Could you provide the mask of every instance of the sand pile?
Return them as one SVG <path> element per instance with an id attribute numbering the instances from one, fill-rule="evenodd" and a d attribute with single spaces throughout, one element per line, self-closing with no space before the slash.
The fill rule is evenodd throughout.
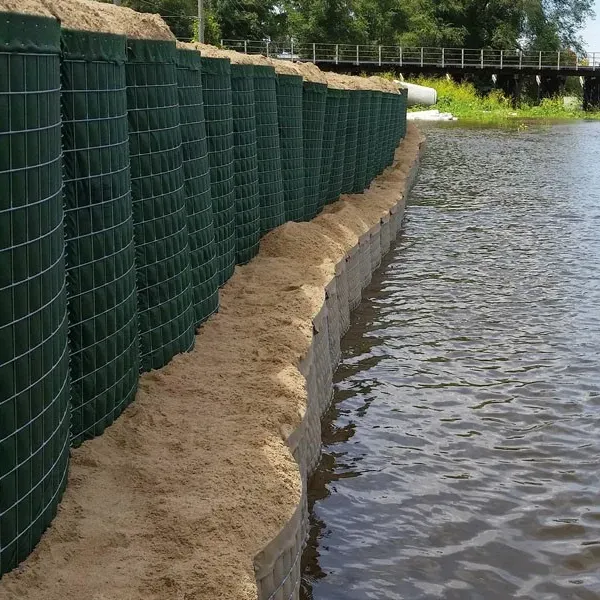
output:
<path id="1" fill-rule="evenodd" d="M 51 17 L 52 13 L 48 10 L 41 0 L 0 0 L 0 11 L 7 12 L 13 12 L 33 15 L 37 15 Z"/>
<path id="2" fill-rule="evenodd" d="M 420 140 L 419 132 L 411 126 L 397 156 L 402 160 L 386 171 L 364 195 L 345 196 L 310 223 L 288 223 L 263 238 L 260 254 L 247 265 L 239 268 L 221 291 L 221 310 L 202 327 L 193 352 L 178 356 L 162 370 L 142 375 L 136 400 L 104 435 L 73 450 L 68 488 L 55 521 L 32 556 L 0 582 L 0 598 L 15 600 L 175 600 L 188 599 L 255 600 L 257 595 L 253 558 L 273 539 L 295 511 L 301 496 L 300 472 L 284 441 L 300 424 L 306 411 L 306 383 L 297 366 L 312 344 L 313 318 L 321 310 L 336 262 L 357 243 L 359 237 L 378 222 L 383 209 L 396 203 L 409 172 L 402 168 L 415 160 Z"/>
<path id="3" fill-rule="evenodd" d="M 114 5 L 110 3 L 96 2 L 92 0 L 40 0 L 48 12 L 55 16 L 64 28 L 85 31 L 96 31 L 120 34 L 137 39 L 176 40 L 169 28 L 158 14 L 140 13 L 128 8 Z M 2 3 L 8 0 L 0 0 Z"/>

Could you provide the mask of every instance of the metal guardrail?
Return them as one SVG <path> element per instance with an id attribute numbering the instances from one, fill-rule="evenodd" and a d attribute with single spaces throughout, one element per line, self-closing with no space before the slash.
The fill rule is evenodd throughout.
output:
<path id="1" fill-rule="evenodd" d="M 268 40 L 223 40 L 220 44 L 225 48 L 248 54 L 259 54 L 280 59 L 305 62 L 362 65 L 370 65 L 402 67 L 406 66 L 471 69 L 494 69 L 501 70 L 506 68 L 524 70 L 563 70 L 600 71 L 600 51 L 581 56 L 572 51 L 548 52 L 524 52 L 517 50 L 384 46 L 310 43 L 298 44 L 291 42 L 276 42 Z"/>

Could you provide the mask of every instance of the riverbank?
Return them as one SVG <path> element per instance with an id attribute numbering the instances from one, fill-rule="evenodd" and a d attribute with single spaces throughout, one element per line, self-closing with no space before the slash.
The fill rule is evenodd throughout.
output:
<path id="1" fill-rule="evenodd" d="M 472 83 L 459 83 L 442 78 L 428 78 L 422 77 L 412 82 L 421 85 L 434 88 L 438 95 L 438 101 L 434 108 L 443 113 L 450 113 L 461 121 L 466 121 L 488 123 L 517 123 L 531 119 L 548 121 L 586 119 L 600 120 L 600 111 L 586 112 L 579 107 L 569 103 L 565 104 L 562 98 L 555 98 L 545 99 L 538 105 L 531 105 L 523 104 L 517 108 L 512 107 L 510 100 L 503 95 L 501 91 L 495 90 L 484 96 L 478 95 Z M 423 107 L 414 107 L 409 111 L 420 111 Z"/>
<path id="2" fill-rule="evenodd" d="M 339 337 L 348 323 L 348 307 L 359 300 L 361 291 L 399 224 L 404 192 L 414 174 L 422 142 L 421 134 L 412 125 L 396 153 L 394 164 L 381 174 L 364 194 L 344 196 L 309 223 L 286 223 L 263 238 L 259 255 L 247 265 L 239 268 L 222 290 L 220 312 L 209 319 L 196 338 L 195 350 L 178 356 L 163 369 L 142 375 L 137 399 L 105 434 L 73 450 L 68 486 L 57 517 L 33 554 L 17 569 L 2 578 L 2 592 L 11 598 L 69 600 L 82 597 L 139 600 L 163 600 L 189 598 L 254 600 L 284 593 L 296 598 L 306 515 L 303 479 L 317 461 L 320 448 L 320 415 L 330 401 L 332 363 L 339 358 Z"/>

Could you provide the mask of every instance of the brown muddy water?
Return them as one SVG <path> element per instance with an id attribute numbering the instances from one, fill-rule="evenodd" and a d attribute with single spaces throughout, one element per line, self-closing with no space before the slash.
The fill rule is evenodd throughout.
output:
<path id="1" fill-rule="evenodd" d="M 416 187 L 411 194 L 403 236 L 372 282 L 343 342 L 343 361 L 337 373 L 335 401 L 324 429 L 323 459 L 309 489 L 312 503 L 311 537 L 304 558 L 303 600 L 415 600 L 600 599 L 600 123 L 574 123 L 521 131 L 427 127 L 428 147 Z"/>

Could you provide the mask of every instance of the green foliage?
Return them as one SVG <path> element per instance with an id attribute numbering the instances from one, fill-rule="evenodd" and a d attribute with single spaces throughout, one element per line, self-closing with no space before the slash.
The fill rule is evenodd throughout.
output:
<path id="1" fill-rule="evenodd" d="M 585 118 L 600 119 L 600 113 L 586 113 L 580 107 L 566 106 L 562 97 L 544 99 L 539 105 L 532 105 L 523 102 L 517 109 L 513 107 L 510 100 L 499 90 L 492 90 L 489 94 L 483 95 L 478 93 L 474 85 L 469 82 L 458 83 L 444 78 L 432 78 L 420 77 L 413 82 L 436 89 L 438 96 L 438 102 L 435 108 L 443 112 L 449 112 L 463 121 L 489 122 L 518 121 L 525 119 L 581 119 Z M 409 110 L 422 110 L 419 106 Z"/>
<path id="2" fill-rule="evenodd" d="M 432 46 L 536 50 L 582 49 L 579 32 L 592 13 L 593 0 L 463 0 L 280 0 L 205 0 L 206 12 L 205 39 L 214 43 L 220 39 L 283 40 L 293 38 L 300 42 L 417 46 Z M 143 12 L 157 12 L 163 15 L 178 38 L 192 39 L 198 0 L 123 0 L 126 5 Z"/>

